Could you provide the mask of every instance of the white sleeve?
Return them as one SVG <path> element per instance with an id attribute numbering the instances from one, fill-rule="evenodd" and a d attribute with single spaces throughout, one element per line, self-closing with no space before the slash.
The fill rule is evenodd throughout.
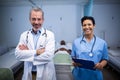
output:
<path id="1" fill-rule="evenodd" d="M 37 56 L 35 56 L 33 64 L 36 65 L 46 64 L 47 63 L 53 60 L 55 47 L 55 43 L 54 34 L 53 33 L 49 33 L 48 35 L 47 33 L 47 37 L 46 40 L 47 38 L 46 43 L 45 52 Z"/>
<path id="2" fill-rule="evenodd" d="M 16 58 L 20 61 L 33 61 L 34 59 L 34 55 L 36 54 L 36 50 L 20 50 L 18 46 L 21 44 L 27 45 L 26 44 L 26 37 L 27 33 L 23 32 L 25 33 L 21 34 L 19 43 L 18 44 L 16 48 L 15 53 Z"/>

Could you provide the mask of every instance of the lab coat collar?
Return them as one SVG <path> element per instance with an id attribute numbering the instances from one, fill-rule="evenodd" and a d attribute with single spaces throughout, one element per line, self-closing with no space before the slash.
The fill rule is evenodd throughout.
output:
<path id="1" fill-rule="evenodd" d="M 43 28 L 41 28 L 41 33 L 38 41 L 37 48 L 44 47 L 46 46 L 46 38 L 43 34 L 45 33 L 45 29 Z"/>
<path id="2" fill-rule="evenodd" d="M 45 33 L 45 29 L 43 28 L 41 28 L 41 34 L 44 34 Z"/>

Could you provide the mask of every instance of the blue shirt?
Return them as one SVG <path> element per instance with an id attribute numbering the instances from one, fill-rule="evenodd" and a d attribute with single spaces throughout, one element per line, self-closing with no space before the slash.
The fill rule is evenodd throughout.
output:
<path id="1" fill-rule="evenodd" d="M 34 44 L 34 49 L 36 49 L 38 40 L 40 36 L 41 32 L 40 29 L 39 32 L 38 30 L 36 34 L 32 31 L 33 38 Z"/>
<path id="2" fill-rule="evenodd" d="M 36 34 L 32 31 L 31 32 L 33 36 L 34 45 L 34 49 L 36 49 L 38 40 L 40 36 L 41 32 L 39 29 Z M 36 71 L 36 66 L 33 65 L 32 70 L 32 71 Z"/>
<path id="3" fill-rule="evenodd" d="M 87 42 L 87 41 L 84 36 L 83 40 L 81 36 L 80 38 L 78 38 L 73 42 L 72 49 L 71 57 L 74 58 L 72 57 L 83 59 L 92 60 L 95 64 L 98 63 L 103 60 L 108 60 L 108 54 L 107 43 L 103 40 L 98 37 L 95 37 L 94 36 L 90 42 Z M 76 66 L 73 70 L 73 75 L 75 79 L 76 80 L 103 80 L 102 74 L 100 70 L 94 70 L 96 71 L 81 68 L 77 67 Z M 93 54 L 92 58 L 90 55 L 92 47 L 93 45 L 92 56 Z M 93 47 L 94 40 L 95 42 L 94 46 Z M 96 40 L 94 39 L 96 38 Z"/>

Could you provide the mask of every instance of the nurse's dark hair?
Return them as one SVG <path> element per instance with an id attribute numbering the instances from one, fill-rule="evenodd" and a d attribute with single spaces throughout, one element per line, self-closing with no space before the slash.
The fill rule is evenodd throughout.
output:
<path id="1" fill-rule="evenodd" d="M 44 13 L 42 9 L 38 7 L 34 7 L 30 10 L 29 17 L 30 19 L 32 11 L 38 12 L 42 12 L 42 17 L 44 20 Z"/>
<path id="2" fill-rule="evenodd" d="M 83 18 L 82 16 L 81 23 L 83 26 L 83 22 L 86 20 L 91 20 L 93 24 L 94 25 L 95 25 L 95 21 L 93 17 L 91 16 L 84 16 Z"/>

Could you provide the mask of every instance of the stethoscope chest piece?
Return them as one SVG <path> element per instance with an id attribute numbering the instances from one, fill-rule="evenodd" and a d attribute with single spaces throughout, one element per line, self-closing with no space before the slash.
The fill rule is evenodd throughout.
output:
<path id="1" fill-rule="evenodd" d="M 93 53 L 90 52 L 89 55 L 91 57 L 93 57 Z"/>

